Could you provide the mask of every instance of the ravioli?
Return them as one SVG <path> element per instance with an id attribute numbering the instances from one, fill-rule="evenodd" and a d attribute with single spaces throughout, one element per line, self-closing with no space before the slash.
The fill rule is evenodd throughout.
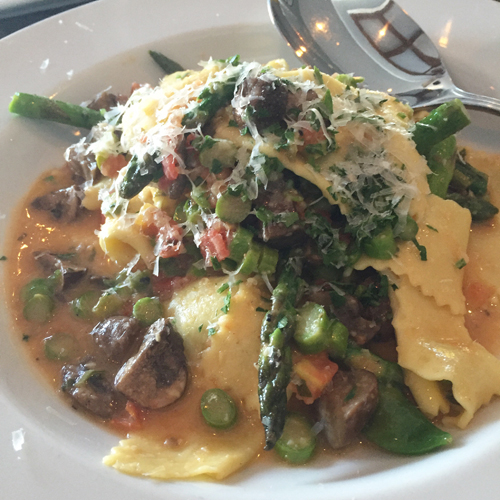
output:
<path id="1" fill-rule="evenodd" d="M 398 350 L 398 363 L 404 368 L 410 370 L 425 380 L 434 381 L 451 381 L 453 389 L 453 396 L 463 409 L 454 422 L 463 429 L 470 421 L 477 410 L 483 405 L 488 403 L 494 395 L 500 394 L 500 361 L 477 342 L 472 341 L 465 326 L 464 315 L 454 315 L 447 306 L 438 306 L 433 298 L 425 296 L 419 289 L 411 285 L 407 277 L 403 276 L 397 283 L 398 288 L 391 292 L 391 303 L 394 315 L 393 324 L 396 331 Z"/>
<path id="2" fill-rule="evenodd" d="M 257 456 L 263 448 L 264 438 L 262 426 L 260 422 L 257 388 L 258 382 L 256 365 L 260 348 L 260 329 L 264 313 L 256 310 L 262 305 L 264 291 L 260 282 L 253 278 L 233 287 L 229 311 L 225 315 L 220 311 L 226 292 L 221 293 L 217 291 L 227 280 L 223 278 L 205 278 L 177 292 L 172 299 L 170 313 L 174 316 L 177 329 L 184 339 L 191 378 L 191 386 L 181 400 L 159 417 L 153 426 L 154 431 L 138 432 L 123 440 L 104 459 L 104 463 L 128 474 L 142 475 L 158 479 L 184 479 L 202 476 L 220 480 L 240 469 Z M 212 388 L 221 388 L 230 394 L 237 403 L 239 414 L 238 423 L 229 430 L 215 431 L 204 423 L 199 406 L 200 398 L 204 391 Z M 212 336 L 207 337 L 207 328 L 211 324 L 216 331 Z"/>

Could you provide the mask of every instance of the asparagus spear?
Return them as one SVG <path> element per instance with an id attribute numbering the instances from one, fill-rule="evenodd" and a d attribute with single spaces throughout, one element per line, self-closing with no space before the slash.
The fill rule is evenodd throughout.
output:
<path id="1" fill-rule="evenodd" d="M 119 190 L 119 195 L 123 198 L 130 199 L 138 194 L 151 182 L 160 178 L 163 172 L 161 163 L 157 163 L 154 157 L 148 154 L 147 154 L 141 159 L 134 155 L 129 162 L 125 176 L 120 185 Z"/>
<path id="2" fill-rule="evenodd" d="M 420 121 L 416 123 L 413 132 L 413 140 L 415 141 L 417 150 L 423 156 L 428 157 L 432 147 L 470 124 L 470 118 L 462 102 L 458 99 L 454 99 L 444 104 L 433 110 L 430 114 Z"/>
<path id="3" fill-rule="evenodd" d="M 351 342 L 348 347 L 345 359 L 345 363 L 355 369 L 364 369 L 370 371 L 377 377 L 379 394 L 379 400 L 376 410 L 367 425 L 363 428 L 362 432 L 369 440 L 382 448 L 395 453 L 414 455 L 425 453 L 450 443 L 453 439 L 448 433 L 441 430 L 428 420 L 420 410 L 409 401 L 405 394 L 405 388 L 402 368 L 397 364 L 383 359 Z"/>
<path id="4" fill-rule="evenodd" d="M 444 199 L 448 190 L 449 183 L 454 175 L 456 154 L 456 137 L 452 134 L 451 136 L 437 144 L 431 149 L 428 158 L 428 165 L 432 172 L 428 177 L 429 186 L 432 193 Z"/>
<path id="5" fill-rule="evenodd" d="M 166 75 L 180 71 L 183 71 L 184 69 L 181 65 L 167 57 L 163 54 L 159 52 L 153 50 L 149 50 L 149 54 L 159 67 L 164 71 Z"/>
<path id="6" fill-rule="evenodd" d="M 266 441 L 265 450 L 271 450 L 283 432 L 287 410 L 287 402 L 286 389 L 290 380 L 292 364 L 290 343 L 294 332 L 297 314 L 295 308 L 295 304 L 299 296 L 301 285 L 301 280 L 292 264 L 288 262 L 282 272 L 278 283 L 272 294 L 272 308 L 266 315 L 261 330 L 261 350 L 259 358 L 259 393 L 261 420 L 265 430 Z"/>
<path id="7" fill-rule="evenodd" d="M 77 127 L 89 129 L 104 119 L 100 112 L 92 109 L 40 96 L 17 92 L 13 97 L 9 106 L 9 111 L 25 117 L 39 119 L 48 120 Z"/>
<path id="8" fill-rule="evenodd" d="M 471 191 L 476 196 L 481 197 L 485 195 L 487 191 L 488 175 L 476 169 L 467 162 L 462 159 L 460 155 L 457 158 L 455 169 L 450 186 L 454 190 L 459 192 L 466 191 Z"/>
<path id="9" fill-rule="evenodd" d="M 479 222 L 487 220 L 491 218 L 498 213 L 499 209 L 483 198 L 478 198 L 457 193 L 449 193 L 446 198 L 454 201 L 464 208 L 468 209 L 471 213 L 472 221 Z"/>

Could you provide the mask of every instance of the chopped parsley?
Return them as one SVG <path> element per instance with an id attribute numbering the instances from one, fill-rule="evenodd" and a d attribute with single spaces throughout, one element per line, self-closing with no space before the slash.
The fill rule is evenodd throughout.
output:
<path id="1" fill-rule="evenodd" d="M 466 266 L 467 263 L 466 262 L 464 258 L 462 258 L 455 263 L 455 267 L 458 269 L 461 269 Z"/>

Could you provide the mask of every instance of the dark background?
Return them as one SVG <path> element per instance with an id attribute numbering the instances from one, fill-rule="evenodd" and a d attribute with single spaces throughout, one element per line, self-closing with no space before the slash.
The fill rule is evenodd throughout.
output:
<path id="1" fill-rule="evenodd" d="M 12 33 L 46 18 L 60 13 L 67 10 L 96 0 L 79 0 L 65 7 L 43 9 L 36 12 L 29 12 L 29 7 L 27 8 L 27 12 L 12 16 L 7 13 L 0 12 L 0 39 Z"/>

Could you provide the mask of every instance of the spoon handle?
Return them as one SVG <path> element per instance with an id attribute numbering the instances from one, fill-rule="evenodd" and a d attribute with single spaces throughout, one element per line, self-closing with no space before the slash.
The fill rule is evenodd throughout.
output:
<path id="1" fill-rule="evenodd" d="M 485 111 L 500 116 L 500 99 L 468 92 L 461 89 L 453 85 L 444 91 L 439 93 L 435 98 L 424 103 L 422 107 L 432 107 L 446 102 L 451 99 L 458 98 L 462 101 L 467 108 L 470 108 Z M 418 108 L 418 104 L 413 107 Z"/>

